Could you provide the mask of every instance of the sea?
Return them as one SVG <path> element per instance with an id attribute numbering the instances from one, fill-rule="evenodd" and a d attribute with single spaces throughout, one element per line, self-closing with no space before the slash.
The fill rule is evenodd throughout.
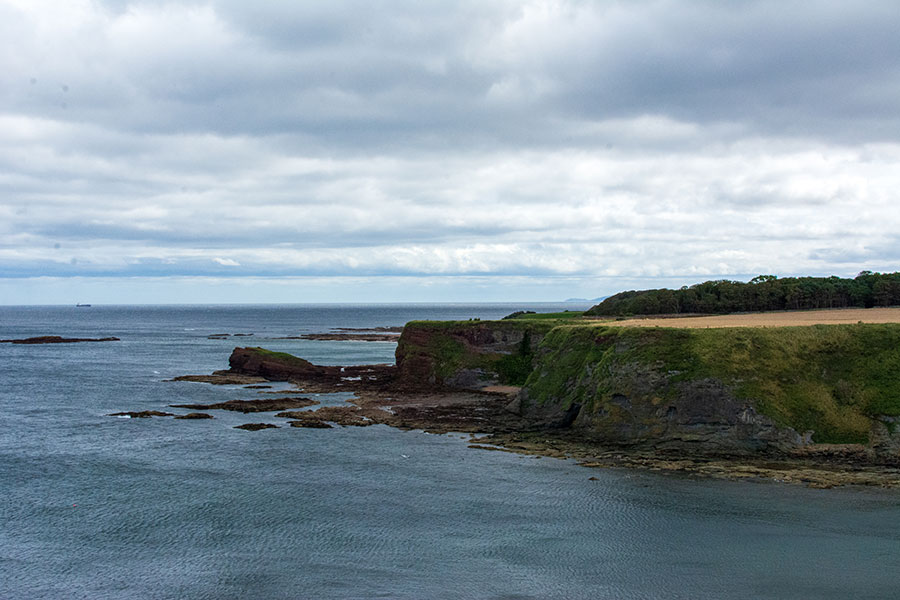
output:
<path id="1" fill-rule="evenodd" d="M 167 381 L 176 376 L 224 369 L 234 346 L 258 346 L 289 352 L 324 365 L 392 363 L 396 344 L 385 342 L 319 341 L 276 339 L 343 328 L 398 326 L 414 319 L 495 319 L 516 310 L 550 311 L 583 306 L 519 304 L 0 307 L 0 340 L 48 335 L 121 338 L 119 342 L 0 346 L 0 599 L 519 599 L 886 599 L 900 597 L 900 491 L 869 489 L 816 490 L 772 481 L 735 482 L 623 469 L 589 469 L 573 461 L 470 449 L 468 435 L 403 431 L 382 426 L 321 429 L 289 428 L 272 413 L 246 415 L 214 410 L 212 420 L 136 419 L 107 416 L 112 412 L 154 410 L 184 413 L 167 405 L 258 398 L 260 389 Z M 282 427 L 253 432 L 233 428 L 245 422 L 274 422 Z M 347 394 L 324 394 L 315 398 L 325 405 L 346 403 Z"/>

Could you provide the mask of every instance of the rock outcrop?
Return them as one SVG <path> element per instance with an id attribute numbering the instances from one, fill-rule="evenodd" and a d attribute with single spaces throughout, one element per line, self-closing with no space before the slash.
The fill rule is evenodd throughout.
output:
<path id="1" fill-rule="evenodd" d="M 262 377 L 269 380 L 284 381 L 294 378 L 310 378 L 333 377 L 338 376 L 340 368 L 315 365 L 301 358 L 286 353 L 269 351 L 262 348 L 235 348 L 229 359 L 230 370 L 235 373 Z"/>
<path id="2" fill-rule="evenodd" d="M 307 391 L 327 388 L 333 391 L 340 391 L 333 388 L 357 389 L 361 387 L 383 386 L 392 381 L 396 370 L 392 365 L 378 365 L 330 366 L 316 365 L 304 359 L 282 352 L 275 352 L 258 347 L 246 348 L 234 348 L 229 360 L 230 370 L 216 373 L 226 378 L 258 377 L 270 381 L 288 381 L 302 384 Z"/>
<path id="3" fill-rule="evenodd" d="M 422 322 L 408 323 L 401 335 L 396 353 L 396 361 L 399 380 L 408 385 L 443 386 L 467 389 L 480 389 L 489 385 L 523 383 L 531 371 L 532 356 L 551 325 L 538 322 L 506 321 Z"/>

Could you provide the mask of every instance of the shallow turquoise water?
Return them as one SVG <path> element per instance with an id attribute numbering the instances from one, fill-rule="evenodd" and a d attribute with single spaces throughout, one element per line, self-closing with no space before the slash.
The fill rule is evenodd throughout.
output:
<path id="1" fill-rule="evenodd" d="M 103 416 L 119 410 L 165 409 L 168 404 L 253 398 L 254 390 L 162 381 L 173 376 L 224 368 L 233 345 L 260 345 L 292 352 L 323 364 L 390 362 L 393 344 L 280 340 L 270 338 L 338 327 L 397 325 L 414 318 L 496 318 L 523 306 L 401 306 L 0 308 L 0 339 L 45 334 L 123 338 L 118 343 L 28 346 L 0 345 L 0 487 L 0 598 L 894 598 L 900 557 L 900 493 L 876 490 L 812 490 L 779 484 L 719 482 L 620 470 L 588 470 L 570 462 L 467 449 L 467 436 L 402 432 L 382 426 L 325 430 L 284 428 L 253 432 L 232 429 L 237 423 L 277 420 L 269 415 L 237 415 L 214 410 L 215 420 L 123 419 Z M 206 335 L 225 332 L 255 334 L 223 341 L 208 340 Z M 343 395 L 320 397 L 325 403 L 340 403 Z"/>

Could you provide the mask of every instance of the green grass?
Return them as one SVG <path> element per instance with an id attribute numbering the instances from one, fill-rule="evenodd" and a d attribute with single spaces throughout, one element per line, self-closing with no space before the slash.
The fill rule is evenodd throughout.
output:
<path id="1" fill-rule="evenodd" d="M 621 392 L 629 377 L 618 377 L 612 390 L 612 373 L 633 373 L 633 382 L 659 374 L 667 383 L 657 390 L 661 398 L 674 392 L 673 383 L 714 378 L 733 388 L 734 394 L 777 422 L 800 431 L 814 430 L 813 441 L 835 443 L 866 442 L 871 418 L 876 415 L 900 415 L 900 325 L 863 324 L 776 328 L 685 329 L 665 328 L 618 328 L 611 326 L 563 326 L 548 334 L 538 352 L 537 366 L 526 383 L 532 397 L 539 402 L 559 403 L 563 408 L 578 401 L 595 410 L 607 402 L 612 391 Z"/>
<path id="2" fill-rule="evenodd" d="M 259 355 L 279 360 L 280 361 L 286 363 L 298 365 L 310 365 L 311 363 L 306 360 L 288 353 L 282 352 L 278 352 L 258 347 L 252 347 L 247 349 Z"/>

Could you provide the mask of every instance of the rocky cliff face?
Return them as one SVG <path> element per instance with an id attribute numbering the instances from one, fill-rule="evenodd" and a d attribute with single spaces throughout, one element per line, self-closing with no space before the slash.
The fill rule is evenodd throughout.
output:
<path id="1" fill-rule="evenodd" d="M 895 456 L 900 448 L 900 325 L 817 326 L 800 328 L 687 330 L 657 328 L 631 329 L 592 325 L 545 326 L 523 323 L 474 322 L 468 323 L 412 323 L 405 329 L 396 356 L 401 379 L 435 385 L 474 387 L 504 380 L 503 364 L 515 358 L 528 375 L 518 372 L 516 383 L 525 385 L 511 407 L 537 427 L 563 428 L 601 443 L 724 454 L 788 451 L 816 443 L 865 443 L 878 456 Z"/>
<path id="2" fill-rule="evenodd" d="M 533 355 L 544 335 L 551 327 L 543 324 L 496 321 L 440 322 L 423 322 L 408 323 L 401 335 L 396 353 L 396 363 L 400 380 L 412 384 L 475 389 L 494 384 L 522 384 L 531 372 Z"/>
<path id="3" fill-rule="evenodd" d="M 790 427 L 778 425 L 773 419 L 759 413 L 753 401 L 738 396 L 734 387 L 715 377 L 679 380 L 678 374 L 658 364 L 623 359 L 610 364 L 588 363 L 554 393 L 540 383 L 540 376 L 521 392 L 518 400 L 521 414 L 547 427 L 568 427 L 585 437 L 602 443 L 721 454 L 790 450 L 809 442 L 809 434 L 803 435 Z M 552 360 L 545 355 L 536 362 L 544 377 L 555 368 Z"/>

